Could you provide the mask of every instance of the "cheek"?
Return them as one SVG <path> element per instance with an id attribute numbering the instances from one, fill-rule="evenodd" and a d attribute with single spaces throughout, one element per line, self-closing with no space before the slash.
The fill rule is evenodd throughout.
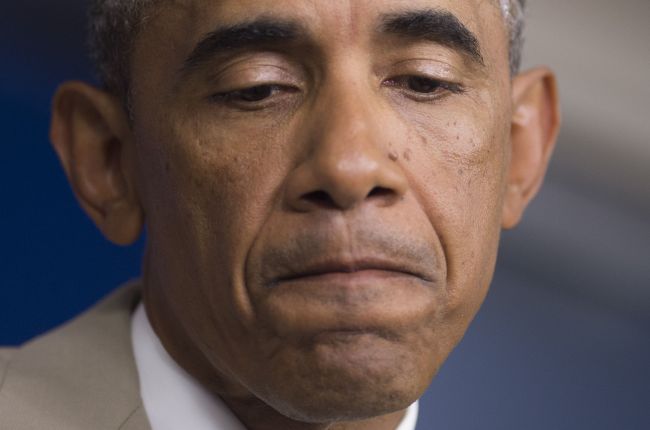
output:
<path id="1" fill-rule="evenodd" d="M 266 134 L 266 140 L 247 130 L 226 130 L 206 118 L 196 117 L 190 120 L 173 120 L 168 122 L 171 126 L 159 128 L 149 127 L 154 132 L 144 133 L 138 137 L 148 158 L 141 163 L 148 170 L 144 172 L 144 191 L 148 231 L 148 252 L 160 275 L 160 280 L 183 305 L 206 318 L 229 319 L 218 323 L 229 327 L 234 320 L 242 328 L 252 323 L 253 309 L 243 288 L 243 263 L 247 250 L 270 211 L 275 193 L 273 189 L 281 176 L 282 167 L 274 159 L 279 157 L 268 150 L 274 146 L 271 132 Z M 190 284 L 196 288 L 184 288 Z"/>
<path id="2" fill-rule="evenodd" d="M 505 170 L 505 153 L 509 136 L 507 122 L 494 106 L 483 106 L 483 109 L 439 110 L 436 115 L 411 118 L 409 136 L 411 155 L 413 189 L 420 201 L 440 241 L 446 257 L 448 310 L 452 314 L 461 307 L 470 319 L 482 301 L 493 272 L 500 229 L 501 208 Z"/>

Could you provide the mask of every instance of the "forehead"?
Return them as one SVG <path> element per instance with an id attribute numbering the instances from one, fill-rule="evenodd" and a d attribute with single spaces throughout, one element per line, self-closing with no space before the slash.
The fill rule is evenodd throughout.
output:
<path id="1" fill-rule="evenodd" d="M 179 72 L 190 55 L 206 36 L 220 28 L 236 26 L 257 20 L 269 18 L 283 22 L 295 22 L 307 31 L 318 52 L 326 59 L 339 54 L 377 52 L 378 46 L 373 43 L 378 27 L 386 16 L 416 11 L 431 10 L 451 14 L 477 39 L 483 64 L 483 76 L 497 88 L 507 90 L 509 83 L 508 45 L 509 40 L 499 1 L 495 0 L 161 0 L 160 4 L 149 12 L 143 29 L 135 43 L 132 66 L 132 88 L 159 92 L 162 87 L 175 87 Z"/>
<path id="2" fill-rule="evenodd" d="M 271 17 L 297 21 L 317 34 L 324 35 L 331 39 L 342 38 L 351 42 L 369 32 L 377 22 L 380 16 L 407 10 L 434 9 L 448 11 L 454 15 L 483 41 L 482 45 L 498 45 L 505 28 L 501 13 L 500 0 L 301 0 L 169 0 L 164 2 L 155 15 L 171 19 L 184 38 L 193 40 L 210 31 L 215 24 L 229 25 L 247 21 L 260 17 Z M 166 31 L 173 30 L 167 22 L 161 29 Z"/>
<path id="3" fill-rule="evenodd" d="M 262 12 L 294 13 L 298 15 L 307 16 L 311 13 L 318 14 L 326 11 L 335 12 L 339 17 L 354 18 L 361 20 L 368 17 L 374 11 L 382 11 L 387 9 L 420 8 L 441 8 L 460 11 L 470 14 L 481 10 L 485 7 L 500 10 L 504 0 L 326 0 L 188 0 L 163 0 L 156 3 L 191 13 L 196 12 L 201 14 L 211 11 L 218 14 L 226 14 L 233 17 L 243 17 Z"/>

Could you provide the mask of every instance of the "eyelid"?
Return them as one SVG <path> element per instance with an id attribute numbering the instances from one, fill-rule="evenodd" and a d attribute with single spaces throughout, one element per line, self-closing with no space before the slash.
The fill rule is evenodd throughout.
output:
<path id="1" fill-rule="evenodd" d="M 208 88 L 207 100 L 211 103 L 245 111 L 251 111 L 263 109 L 286 100 L 286 96 L 301 91 L 304 87 L 302 76 L 299 72 L 283 64 L 278 64 L 266 59 L 255 59 L 247 58 L 232 63 L 220 69 L 218 73 L 211 76 Z M 269 97 L 256 101 L 246 101 L 238 93 L 258 87 L 272 87 L 272 93 Z"/>
<path id="2" fill-rule="evenodd" d="M 459 94 L 466 91 L 465 87 L 460 83 L 437 78 L 432 76 L 422 75 L 415 73 L 409 73 L 411 74 L 406 74 L 394 76 L 384 80 L 384 82 L 390 82 L 389 86 L 396 86 L 393 82 L 403 83 L 411 78 L 415 78 L 429 80 L 437 84 L 441 88 L 449 91 L 453 93 Z"/>
<path id="3" fill-rule="evenodd" d="M 384 81 L 390 83 L 386 86 L 396 88 L 399 92 L 400 96 L 414 101 L 423 103 L 430 102 L 435 102 L 443 100 L 450 96 L 466 93 L 466 89 L 460 84 L 420 75 L 411 74 L 392 77 Z M 421 78 L 428 79 L 440 86 L 431 92 L 420 92 L 408 88 L 408 79 L 412 78 Z M 405 81 L 407 85 L 403 85 Z"/>
<path id="4" fill-rule="evenodd" d="M 448 62 L 435 57 L 416 57 L 400 58 L 393 57 L 391 61 L 377 69 L 382 86 L 393 87 L 401 96 L 418 101 L 436 101 L 455 94 L 461 94 L 467 91 L 465 74 Z M 425 93 L 411 90 L 408 86 L 407 78 L 418 78 L 430 80 L 438 84 L 439 88 L 429 93 Z"/>
<path id="5" fill-rule="evenodd" d="M 287 71 L 292 67 L 290 67 L 293 63 L 287 56 L 281 53 L 269 51 L 261 51 L 257 52 L 247 52 L 216 62 L 212 68 L 213 77 L 218 77 L 232 69 L 258 67 L 272 67 Z"/>
<path id="6" fill-rule="evenodd" d="M 429 58 L 409 58 L 409 59 L 398 61 L 387 67 L 382 68 L 381 74 L 384 76 L 395 76 L 408 75 L 425 77 L 431 79 L 446 82 L 459 82 L 465 78 L 464 74 L 454 66 L 446 62 L 441 61 Z"/>
<path id="7" fill-rule="evenodd" d="M 244 112 L 251 112 L 265 110 L 277 106 L 285 106 L 292 100 L 298 100 L 291 96 L 301 90 L 292 86 L 272 84 L 264 84 L 256 85 L 230 91 L 225 91 L 217 93 L 213 93 L 208 99 L 216 105 Z M 272 87 L 271 95 L 262 99 L 250 101 L 244 100 L 237 94 L 251 88 L 267 86 Z"/>
<path id="8" fill-rule="evenodd" d="M 270 97 L 277 92 L 282 91 L 289 93 L 294 93 L 300 90 L 292 86 L 282 84 L 270 83 L 260 83 L 239 88 L 217 92 L 212 95 L 213 98 L 221 98 L 228 97 L 235 94 L 240 93 L 262 87 L 268 87 L 271 89 L 271 93 Z"/>
<path id="9" fill-rule="evenodd" d="M 404 75 L 397 76 L 387 79 L 387 81 L 403 80 L 407 80 L 410 78 L 416 78 L 428 80 L 434 82 L 439 85 L 439 87 L 446 89 L 453 92 L 460 92 L 464 91 L 464 87 L 460 84 L 455 82 L 448 81 L 425 75 L 413 74 L 408 74 Z"/>
<path id="10" fill-rule="evenodd" d="M 253 68 L 249 67 L 242 70 L 231 70 L 219 74 L 210 79 L 213 91 L 219 92 L 234 91 L 261 85 L 271 85 L 300 86 L 300 80 L 284 69 L 273 67 L 274 70 L 269 70 L 267 65 L 265 69 L 259 66 Z"/>

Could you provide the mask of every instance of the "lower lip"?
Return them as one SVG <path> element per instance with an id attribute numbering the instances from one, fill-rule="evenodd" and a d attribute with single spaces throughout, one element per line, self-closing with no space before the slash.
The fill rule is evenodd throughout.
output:
<path id="1" fill-rule="evenodd" d="M 334 286 L 354 288 L 355 286 L 366 285 L 374 281 L 394 279 L 398 279 L 425 282 L 422 278 L 402 272 L 372 269 L 349 272 L 331 272 L 315 275 L 311 275 L 282 280 L 273 283 L 272 286 L 299 284 L 326 284 L 330 286 Z"/>
<path id="2" fill-rule="evenodd" d="M 428 319 L 435 304 L 439 289 L 432 283 L 406 273 L 381 270 L 363 270 L 349 273 L 334 272 L 279 281 L 270 286 L 259 299 L 258 308 L 262 316 L 279 335 L 309 337 L 321 333 L 321 339 L 349 340 L 362 338 L 367 335 L 384 337 L 394 331 L 398 327 L 410 327 Z"/>
<path id="3" fill-rule="evenodd" d="M 358 328 L 336 329 L 324 330 L 309 339 L 315 343 L 328 343 L 333 342 L 337 343 L 344 342 L 351 342 L 363 338 L 375 337 L 390 341 L 395 339 L 395 336 L 391 334 L 388 330 L 381 330 L 377 328 L 370 327 L 364 329 Z"/>

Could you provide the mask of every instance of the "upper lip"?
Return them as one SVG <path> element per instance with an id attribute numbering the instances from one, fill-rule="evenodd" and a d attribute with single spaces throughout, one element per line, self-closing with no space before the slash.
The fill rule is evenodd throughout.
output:
<path id="1" fill-rule="evenodd" d="M 279 274 L 273 279 L 272 284 L 285 281 L 289 281 L 302 278 L 337 273 L 352 273 L 369 270 L 393 272 L 416 277 L 428 282 L 433 282 L 432 277 L 408 262 L 403 262 L 375 257 L 364 257 L 366 258 L 344 259 L 336 259 L 321 261 L 310 262 L 302 265 L 300 269 L 287 271 Z"/>
<path id="2" fill-rule="evenodd" d="M 347 228 L 343 232 L 340 225 L 330 223 L 311 225 L 306 228 L 295 227 L 291 235 L 279 240 L 272 240 L 250 267 L 247 274 L 251 283 L 269 286 L 281 282 L 329 274 L 351 274 L 356 272 L 369 270 L 389 272 L 411 276 L 425 282 L 436 283 L 444 279 L 445 273 L 444 256 L 436 252 L 436 248 L 425 236 L 401 231 L 394 225 L 383 226 L 382 222 L 365 219 L 363 221 L 345 220 Z"/>

